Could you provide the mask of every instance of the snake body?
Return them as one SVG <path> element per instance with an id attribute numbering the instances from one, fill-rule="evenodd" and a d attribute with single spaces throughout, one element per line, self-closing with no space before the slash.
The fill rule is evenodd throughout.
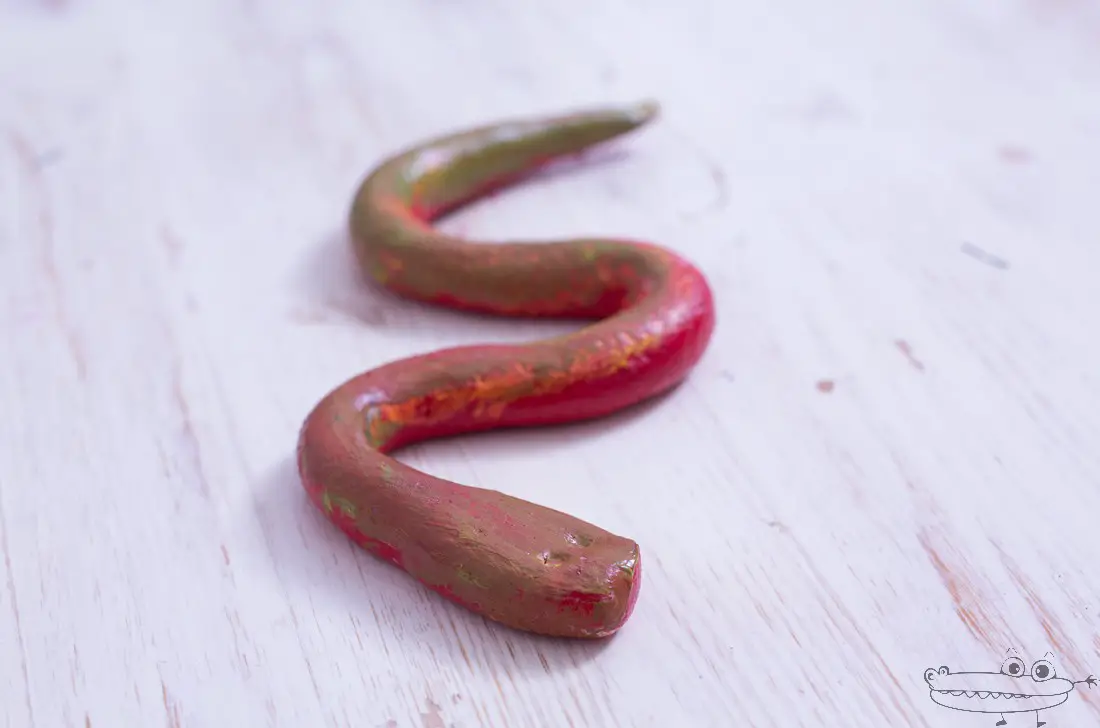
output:
<path id="1" fill-rule="evenodd" d="M 655 103 L 628 106 L 575 111 L 553 116 L 506 121 L 435 138 L 382 161 L 361 183 L 350 211 L 350 235 L 358 264 L 373 281 L 404 297 L 458 309 L 509 316 L 582 318 L 591 322 L 574 333 L 520 345 L 459 346 L 391 362 L 354 377 L 327 394 L 305 418 L 298 440 L 298 468 L 310 500 L 355 543 L 402 569 L 439 594 L 489 619 L 532 633 L 579 638 L 605 637 L 617 631 L 631 615 L 642 582 L 639 545 L 568 514 L 504 494 L 436 478 L 393 459 L 396 449 L 426 439 L 497 428 L 555 424 L 601 417 L 669 390 L 686 377 L 707 348 L 715 323 L 712 293 L 702 272 L 672 251 L 646 242 L 601 238 L 538 242 L 480 242 L 441 233 L 431 223 L 447 212 L 523 178 L 544 165 L 636 129 L 656 116 Z"/>

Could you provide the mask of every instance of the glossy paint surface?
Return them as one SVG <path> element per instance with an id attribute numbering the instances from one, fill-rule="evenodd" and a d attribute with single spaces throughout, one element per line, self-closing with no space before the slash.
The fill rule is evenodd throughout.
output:
<path id="1" fill-rule="evenodd" d="M 397 448 L 430 438 L 505 427 L 535 426 L 598 418 L 666 391 L 681 381 L 701 357 L 716 325 L 712 296 L 703 274 L 675 253 L 650 243 L 597 238 L 547 242 L 480 243 L 442 234 L 430 224 L 448 211 L 519 179 L 551 161 L 631 131 L 654 117 L 656 105 L 645 105 L 579 112 L 550 118 L 507 122 L 458 133 L 420 144 L 382 163 L 364 180 L 353 203 L 349 224 L 360 266 L 378 284 L 406 297 L 449 307 L 509 316 L 551 316 L 599 320 L 571 334 L 526 344 L 457 347 L 387 363 L 350 379 L 323 398 L 302 424 L 297 465 L 311 500 L 351 539 L 453 601 L 510 627 L 550 635 L 586 638 L 610 636 L 626 622 L 637 599 L 641 581 L 641 556 L 638 544 L 572 516 L 503 494 L 439 479 L 405 465 L 390 456 Z"/>

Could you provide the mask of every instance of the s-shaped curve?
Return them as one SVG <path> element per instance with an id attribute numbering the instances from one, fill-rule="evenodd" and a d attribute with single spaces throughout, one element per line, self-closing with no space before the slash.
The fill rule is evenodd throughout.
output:
<path id="1" fill-rule="evenodd" d="M 477 613 L 514 628 L 549 635 L 583 638 L 605 637 L 617 631 L 631 615 L 642 579 L 639 545 L 572 516 L 505 494 L 439 479 L 397 461 L 389 455 L 405 445 L 432 438 L 498 428 L 555 424 L 601 417 L 666 391 L 684 379 L 704 353 L 716 323 L 712 293 L 702 272 L 672 251 L 646 242 L 601 238 L 540 242 L 478 242 L 440 233 L 431 224 L 445 213 L 521 179 L 543 165 L 634 130 L 657 116 L 657 104 L 647 103 L 502 122 L 444 136 L 417 145 L 382 162 L 361 183 L 350 212 L 350 231 L 358 263 L 377 283 L 402 296 L 447 307 L 508 316 L 565 317 L 597 320 L 576 332 L 526 344 L 461 346 L 390 362 L 356 376 L 326 395 L 307 417 L 300 431 L 297 460 L 302 481 L 313 503 L 356 543 L 400 568 L 435 591 Z"/>

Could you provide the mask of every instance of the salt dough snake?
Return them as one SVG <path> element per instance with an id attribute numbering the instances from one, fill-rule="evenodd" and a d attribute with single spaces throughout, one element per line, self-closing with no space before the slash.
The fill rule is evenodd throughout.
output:
<path id="1" fill-rule="evenodd" d="M 396 449 L 426 439 L 507 427 L 548 425 L 599 418 L 669 390 L 685 378 L 704 353 L 716 323 L 712 293 L 702 272 L 676 253 L 650 243 L 598 237 L 560 241 L 477 242 L 437 231 L 431 224 L 447 212 L 523 178 L 544 165 L 634 130 L 655 117 L 658 106 L 648 102 L 496 123 L 436 138 L 384 160 L 362 182 L 350 210 L 350 231 L 357 262 L 374 281 L 401 296 L 451 308 L 516 317 L 569 317 L 591 321 L 574 333 L 525 344 L 460 346 L 390 362 L 354 377 L 327 394 L 308 415 L 300 431 L 297 466 L 310 499 L 349 538 L 447 598 L 483 616 L 521 630 L 563 637 L 596 638 L 614 634 L 631 615 L 642 582 L 639 544 L 567 514 L 504 494 L 436 478 L 391 458 Z"/>

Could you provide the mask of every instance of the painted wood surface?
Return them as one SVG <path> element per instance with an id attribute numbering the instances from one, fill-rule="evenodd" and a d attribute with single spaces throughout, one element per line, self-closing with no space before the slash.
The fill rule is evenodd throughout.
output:
<path id="1" fill-rule="evenodd" d="M 285 2 L 7 0 L 0 4 L 0 710 L 4 726 L 737 726 L 992 726 L 999 716 L 950 711 L 930 701 L 925 668 L 995 672 L 1011 648 L 1029 664 L 1049 651 L 1059 673 L 1077 681 L 1100 671 L 1100 543 L 1093 530 L 1100 507 L 1100 350 L 1094 333 L 1100 308 L 1100 5 L 1082 0 L 683 2 Z M 448 219 L 444 229 L 503 239 L 604 233 L 657 240 L 686 254 L 709 274 L 719 305 L 719 325 L 711 349 L 688 384 L 654 405 L 594 424 L 426 443 L 402 456 L 425 471 L 555 506 L 639 541 L 647 561 L 645 581 L 633 620 L 610 642 L 569 644 L 506 631 L 455 607 L 353 546 L 308 505 L 291 462 L 298 425 L 318 397 L 352 374 L 395 358 L 461 342 L 520 341 L 569 329 L 568 324 L 488 320 L 406 303 L 370 290 L 353 271 L 343 226 L 354 185 L 380 156 L 421 137 L 495 119 L 650 97 L 664 104 L 663 120 L 582 168 L 540 180 Z M 1065 704 L 1041 714 L 1052 728 L 1100 720 L 1100 690 L 1078 685 Z M 1007 716 L 1009 726 L 1035 726 L 1032 713 Z"/>

